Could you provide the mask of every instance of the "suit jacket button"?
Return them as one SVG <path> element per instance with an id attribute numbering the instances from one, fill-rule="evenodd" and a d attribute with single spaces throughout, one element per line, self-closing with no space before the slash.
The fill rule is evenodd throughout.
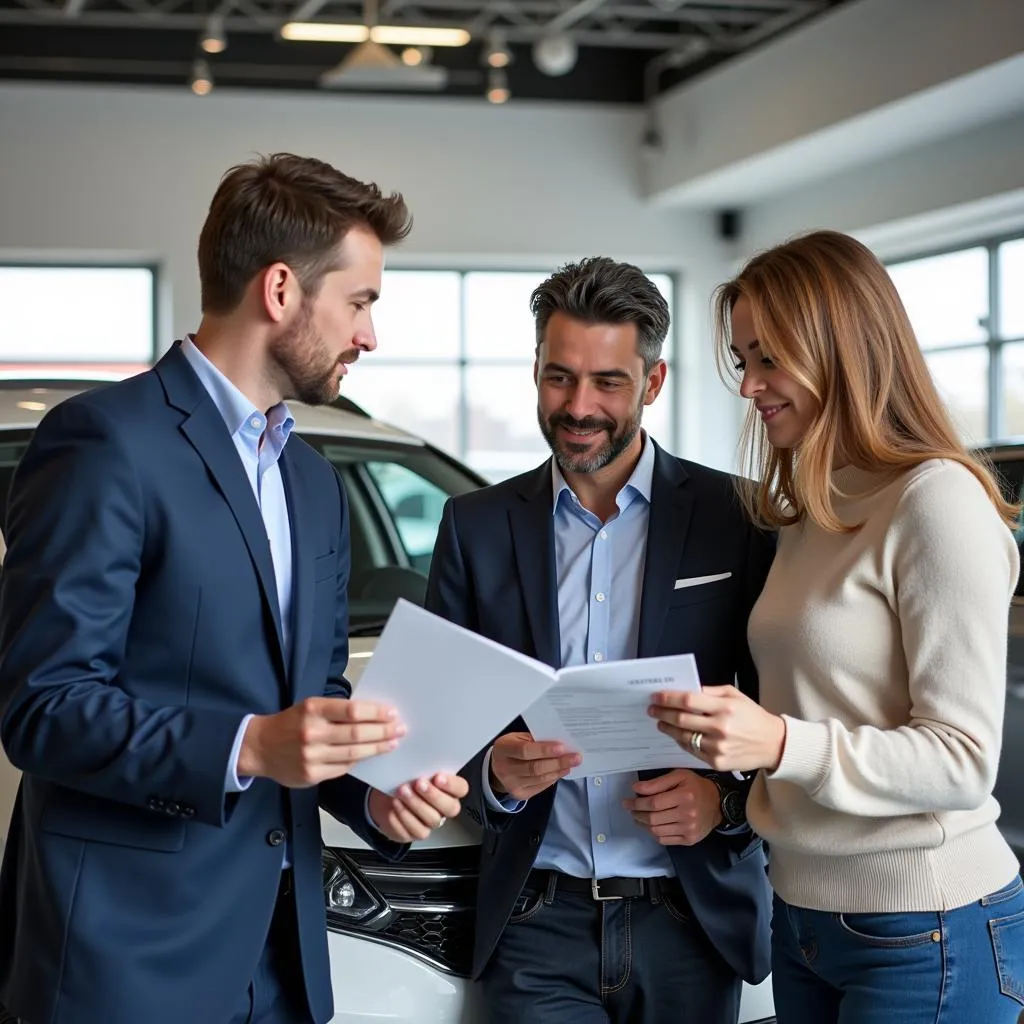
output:
<path id="1" fill-rule="evenodd" d="M 195 809 L 190 806 L 186 805 L 181 807 L 181 816 L 185 818 L 191 818 L 195 816 Z"/>
<path id="2" fill-rule="evenodd" d="M 164 807 L 165 813 L 169 816 L 176 816 L 180 811 L 180 807 L 178 803 L 173 801 L 168 801 Z"/>
<path id="3" fill-rule="evenodd" d="M 541 841 L 541 835 L 535 832 L 531 834 L 530 839 L 531 845 L 535 846 L 539 846 Z"/>
<path id="4" fill-rule="evenodd" d="M 266 838 L 269 845 L 275 847 L 281 845 L 285 839 L 285 832 L 280 829 L 274 829 L 268 833 Z"/>
<path id="5" fill-rule="evenodd" d="M 155 811 L 162 811 L 164 807 L 164 802 L 155 796 L 148 799 L 148 808 Z"/>

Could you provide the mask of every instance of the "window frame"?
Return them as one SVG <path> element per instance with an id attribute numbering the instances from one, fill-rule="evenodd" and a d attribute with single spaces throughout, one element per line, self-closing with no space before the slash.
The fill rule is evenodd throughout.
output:
<path id="1" fill-rule="evenodd" d="M 155 261 L 145 260 L 134 261 L 101 259 L 97 260 L 19 259 L 0 256 L 0 272 L 4 269 L 101 270 L 148 270 L 152 279 L 152 297 L 150 314 L 151 336 L 150 351 L 145 361 L 150 366 L 155 365 L 161 354 L 159 337 L 161 306 L 160 294 L 161 286 L 161 265 Z M 33 360 L 0 360 L 0 370 L 13 365 L 30 364 L 34 366 L 68 369 L 91 366 L 101 367 L 108 366 L 113 367 L 126 365 L 123 360 L 96 358 L 85 360 L 59 360 L 51 358 L 38 358 Z"/>
<path id="2" fill-rule="evenodd" d="M 1003 353 L 1006 346 L 1024 341 L 1024 335 L 1003 335 L 1001 329 L 1001 303 L 1004 284 L 1000 279 L 999 250 L 1002 245 L 1024 239 L 1024 229 L 1015 230 L 966 239 L 955 244 L 925 249 L 888 257 L 884 261 L 886 268 L 978 248 L 986 250 L 987 260 L 988 314 L 980 324 L 986 335 L 986 340 L 978 342 L 956 342 L 930 346 L 923 351 L 926 363 L 931 355 L 985 349 L 988 356 L 986 434 L 983 438 L 972 439 L 972 443 L 983 444 L 1001 443 L 1020 438 L 1019 434 L 1010 434 L 1005 431 L 1005 418 Z"/>

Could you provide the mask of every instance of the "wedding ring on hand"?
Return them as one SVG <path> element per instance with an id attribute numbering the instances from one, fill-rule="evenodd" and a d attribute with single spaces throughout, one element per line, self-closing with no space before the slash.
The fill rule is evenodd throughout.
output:
<path id="1" fill-rule="evenodd" d="M 703 734 L 699 732 L 691 732 L 690 743 L 691 748 L 696 754 L 700 754 Z"/>

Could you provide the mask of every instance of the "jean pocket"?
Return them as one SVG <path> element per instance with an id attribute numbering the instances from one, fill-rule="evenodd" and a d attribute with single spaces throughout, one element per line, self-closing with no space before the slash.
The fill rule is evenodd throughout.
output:
<path id="1" fill-rule="evenodd" d="M 1004 995 L 1024 1005 L 1024 910 L 1013 915 L 989 920 L 989 928 L 1001 990 Z"/>
<path id="2" fill-rule="evenodd" d="M 1014 898 L 1024 891 L 1024 880 L 1019 874 L 1009 883 L 1001 889 L 982 898 L 980 902 L 982 906 L 993 906 Z"/>
<path id="3" fill-rule="evenodd" d="M 535 893 L 523 892 L 517 899 L 508 922 L 509 925 L 523 924 L 533 918 L 544 906 L 544 892 Z"/>
<path id="4" fill-rule="evenodd" d="M 918 913 L 875 913 L 837 914 L 836 918 L 843 931 L 860 942 L 877 948 L 900 949 L 910 948 L 929 943 L 939 943 L 942 938 L 941 922 L 939 914 L 928 912 Z"/>
<path id="5" fill-rule="evenodd" d="M 692 914 L 689 904 L 684 895 L 670 892 L 664 894 L 662 901 L 665 908 L 672 918 L 681 923 L 686 924 L 692 923 Z"/>

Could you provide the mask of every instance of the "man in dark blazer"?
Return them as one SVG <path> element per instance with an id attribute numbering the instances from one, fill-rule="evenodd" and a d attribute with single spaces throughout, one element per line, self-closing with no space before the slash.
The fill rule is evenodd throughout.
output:
<path id="1" fill-rule="evenodd" d="M 554 666 L 692 652 L 705 683 L 734 682 L 756 698 L 756 678 L 746 642 L 746 619 L 767 574 L 774 545 L 746 519 L 729 476 L 668 455 L 640 430 L 642 410 L 658 396 L 667 370 L 660 351 L 669 326 L 668 304 L 638 268 L 601 258 L 566 266 L 535 291 L 531 302 L 537 325 L 538 419 L 554 458 L 531 472 L 447 503 L 431 569 L 427 606 L 447 619 Z M 463 770 L 470 787 L 465 811 L 484 828 L 473 971 L 482 981 L 489 1020 L 495 1024 L 594 1024 L 598 1022 L 736 1024 L 742 979 L 757 983 L 769 973 L 769 897 L 762 846 L 746 825 L 743 811 L 747 782 L 714 773 L 681 770 L 565 780 L 578 755 L 532 735 L 520 720 Z"/>
<path id="2" fill-rule="evenodd" d="M 0 1001 L 27 1024 L 324 1024 L 333 1014 L 326 936 L 318 804 L 346 822 L 371 845 L 392 858 L 458 810 L 466 783 L 437 776 L 389 798 L 345 775 L 355 761 L 392 748 L 403 732 L 391 709 L 347 699 L 349 517 L 341 481 L 332 467 L 295 435 L 284 398 L 330 402 L 349 363 L 376 346 L 369 309 L 380 288 L 383 247 L 405 236 L 410 220 L 404 203 L 315 160 L 281 154 L 235 168 L 220 182 L 198 246 L 204 318 L 196 335 L 177 344 L 150 372 L 65 401 L 47 413 L 14 476 L 5 533 L 8 547 L 0 589 L 0 736 L 9 759 L 23 774 L 0 875 Z"/>

